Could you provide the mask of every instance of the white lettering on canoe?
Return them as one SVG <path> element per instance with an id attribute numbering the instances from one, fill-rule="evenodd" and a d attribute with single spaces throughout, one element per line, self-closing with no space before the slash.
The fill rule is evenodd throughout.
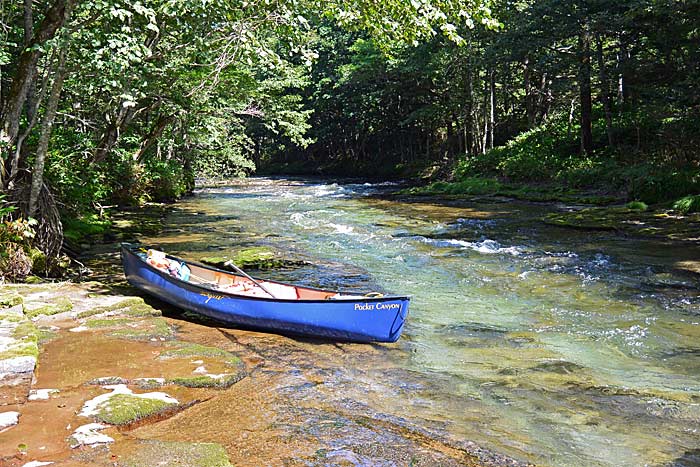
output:
<path id="1" fill-rule="evenodd" d="M 357 303 L 354 306 L 354 311 L 362 311 L 385 310 L 396 310 L 400 309 L 401 305 L 397 303 L 381 303 L 373 304 L 363 303 L 365 304 Z"/>

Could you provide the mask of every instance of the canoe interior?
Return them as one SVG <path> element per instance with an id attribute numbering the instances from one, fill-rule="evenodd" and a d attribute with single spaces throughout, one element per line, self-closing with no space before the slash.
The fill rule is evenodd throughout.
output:
<path id="1" fill-rule="evenodd" d="M 190 282 L 220 291 L 237 295 L 261 297 L 270 297 L 267 293 L 249 279 L 243 276 L 211 269 L 194 264 L 186 262 L 191 271 Z M 259 280 L 257 281 L 273 294 L 275 298 L 289 300 L 325 300 L 334 297 L 339 298 L 335 292 L 324 291 L 271 281 Z"/>
<path id="2" fill-rule="evenodd" d="M 366 300 L 368 297 L 293 285 L 274 281 L 255 279 L 255 282 L 245 276 L 192 262 L 158 252 L 165 258 L 165 263 L 186 264 L 190 271 L 190 278 L 185 282 L 208 289 L 232 295 L 255 298 L 272 299 L 290 301 L 348 300 Z M 182 281 L 176 276 L 169 272 L 167 264 L 163 264 L 160 260 L 155 260 L 145 251 L 151 251 L 124 245 L 125 249 L 151 267 L 169 276 L 175 281 Z M 263 284 L 261 288 L 258 284 Z"/>

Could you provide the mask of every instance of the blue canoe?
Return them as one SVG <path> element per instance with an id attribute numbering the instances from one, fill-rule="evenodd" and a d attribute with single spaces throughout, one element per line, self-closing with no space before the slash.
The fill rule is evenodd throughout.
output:
<path id="1" fill-rule="evenodd" d="M 121 255 L 126 278 L 130 284 L 164 301 L 183 309 L 198 313 L 225 323 L 285 334 L 292 334 L 360 342 L 394 342 L 399 339 L 408 313 L 409 296 L 388 296 L 370 297 L 345 294 L 265 280 L 256 279 L 262 288 L 247 277 L 160 253 L 166 264 L 187 265 L 188 276 L 185 281 L 168 271 L 167 266 L 148 256 L 142 248 L 128 244 L 122 244 Z"/>

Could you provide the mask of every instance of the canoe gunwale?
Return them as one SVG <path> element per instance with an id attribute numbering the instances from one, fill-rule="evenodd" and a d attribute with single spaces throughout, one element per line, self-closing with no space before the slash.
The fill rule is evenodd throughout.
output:
<path id="1" fill-rule="evenodd" d="M 184 281 L 167 273 L 153 266 L 136 254 L 134 250 L 141 247 L 126 243 L 121 243 L 121 255 L 128 254 L 133 256 L 141 262 L 150 270 L 160 276 L 167 281 L 186 288 L 193 288 L 237 299 L 241 299 L 257 301 L 293 303 L 324 303 L 328 304 L 335 303 L 376 303 L 399 300 L 406 301 L 410 301 L 411 297 L 406 295 L 384 295 L 381 297 L 361 297 L 349 299 L 294 299 L 267 297 L 253 296 L 238 294 L 208 286 L 201 284 Z M 231 276 L 244 277 L 238 274 L 194 261 L 187 260 L 171 255 L 165 255 L 169 258 L 184 263 Z M 264 281 L 294 287 L 300 287 L 304 289 L 322 292 L 333 293 L 337 292 L 312 287 L 300 286 L 283 282 L 265 279 Z"/>

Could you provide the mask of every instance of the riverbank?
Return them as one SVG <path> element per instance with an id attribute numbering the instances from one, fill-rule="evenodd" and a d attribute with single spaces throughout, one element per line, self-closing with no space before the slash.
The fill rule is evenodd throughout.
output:
<path id="1" fill-rule="evenodd" d="M 36 369 L 23 368 L 12 380 L 3 377 L 0 419 L 14 419 L 0 435 L 0 460 L 9 467 L 22 466 L 34 461 L 74 466 L 151 466 L 160 461 L 172 465 L 202 466 L 317 465 L 352 465 L 358 459 L 418 466 L 444 466 L 521 465 L 461 440 L 444 439 L 421 427 L 407 427 L 400 420 L 385 419 L 360 401 L 337 400 L 329 389 L 342 383 L 334 378 L 333 366 L 340 354 L 350 352 L 391 352 L 391 348 L 307 341 L 266 334 L 217 327 L 180 316 L 177 311 L 138 296 L 116 293 L 98 282 L 5 286 L 3 291 L 23 297 L 23 307 L 34 319 L 21 321 L 26 331 L 13 333 L 21 340 L 37 344 L 26 352 L 36 359 Z M 60 310 L 49 307 L 60 298 L 66 305 Z"/>
<path id="2" fill-rule="evenodd" d="M 425 186 L 402 189 L 391 196 L 395 199 L 453 202 L 486 201 L 491 199 L 507 201 L 509 199 L 554 205 L 558 212 L 550 213 L 540 219 L 544 224 L 581 230 L 614 232 L 623 236 L 695 243 L 700 242 L 700 212 L 684 213 L 679 211 L 666 202 L 648 206 L 639 202 L 625 203 L 623 193 L 612 194 L 599 192 L 569 189 L 554 185 L 503 184 L 494 179 L 482 178 L 472 178 L 461 182 L 436 182 Z"/>
<path id="3" fill-rule="evenodd" d="M 361 354 L 379 361 L 399 350 L 395 347 L 313 341 L 220 327 L 138 294 L 123 281 L 117 247 L 119 240 L 141 240 L 141 225 L 150 236 L 161 228 L 163 216 L 180 208 L 160 206 L 137 214 L 112 215 L 112 231 L 100 234 L 103 243 L 89 245 L 89 254 L 80 257 L 90 273 L 77 278 L 78 283 L 5 284 L 2 289 L 1 325 L 3 341 L 0 419 L 6 424 L 0 433 L 0 463 L 9 467 L 24 466 L 31 462 L 48 462 L 64 466 L 149 466 L 164 462 L 169 465 L 257 467 L 262 464 L 293 466 L 350 465 L 367 462 L 421 466 L 475 466 L 524 465 L 483 449 L 467 440 L 454 438 L 433 427 L 387 416 L 369 400 L 349 399 L 336 390 L 354 381 L 337 378 L 347 355 Z"/>

